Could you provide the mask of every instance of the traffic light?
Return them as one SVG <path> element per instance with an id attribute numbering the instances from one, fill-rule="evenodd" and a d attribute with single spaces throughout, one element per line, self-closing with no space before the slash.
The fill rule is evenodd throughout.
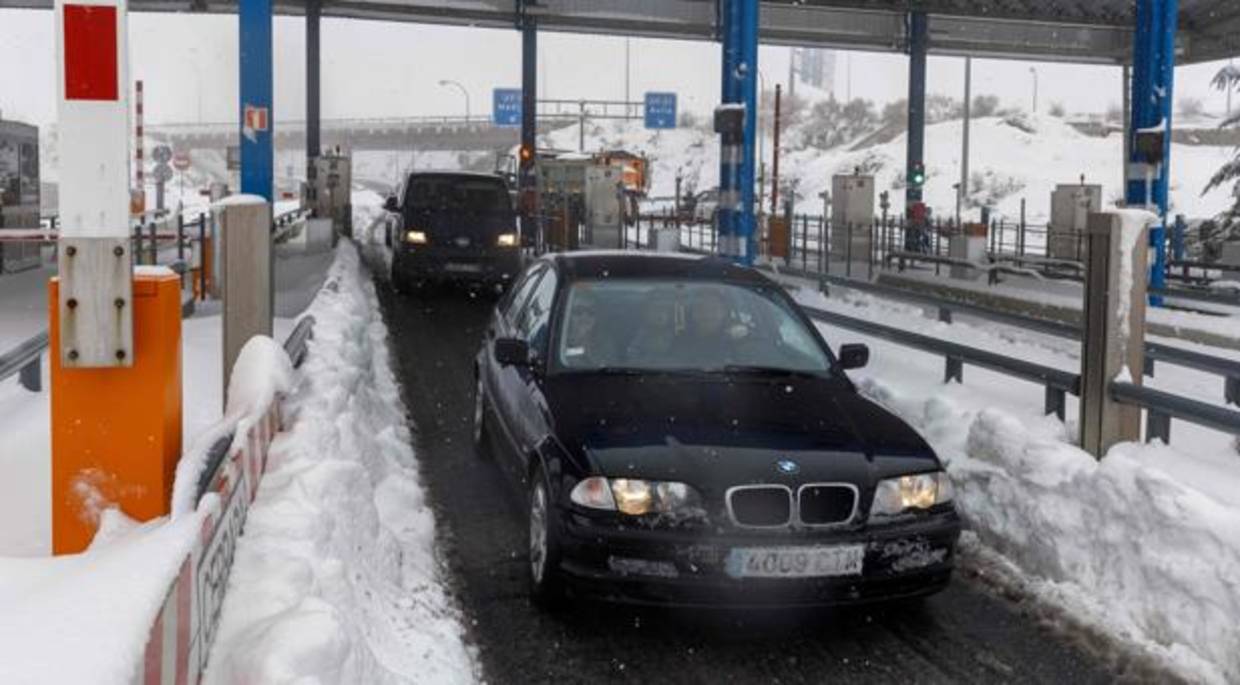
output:
<path id="1" fill-rule="evenodd" d="M 522 165 L 532 162 L 534 158 L 534 151 L 533 146 L 527 145 L 521 145 L 519 149 L 519 160 Z"/>
<path id="2" fill-rule="evenodd" d="M 917 162 L 909 170 L 907 179 L 908 185 L 912 188 L 923 188 L 926 178 L 925 168 L 923 163 Z"/>

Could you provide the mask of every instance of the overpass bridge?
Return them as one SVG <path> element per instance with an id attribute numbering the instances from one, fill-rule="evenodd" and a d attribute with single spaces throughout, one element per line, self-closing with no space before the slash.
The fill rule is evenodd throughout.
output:
<path id="1" fill-rule="evenodd" d="M 509 150 L 519 144 L 519 129 L 494 125 L 490 117 L 415 116 L 407 117 L 322 119 L 321 124 L 321 140 L 324 147 L 342 146 L 354 150 L 480 151 L 489 150 Z M 147 135 L 176 149 L 221 149 L 239 144 L 238 126 L 232 122 L 210 122 L 206 123 L 172 123 L 147 125 Z M 278 121 L 273 132 L 273 143 L 276 148 L 302 148 L 306 145 L 307 122 L 303 120 Z M 538 133 L 546 133 L 574 123 L 577 116 L 542 117 Z"/>

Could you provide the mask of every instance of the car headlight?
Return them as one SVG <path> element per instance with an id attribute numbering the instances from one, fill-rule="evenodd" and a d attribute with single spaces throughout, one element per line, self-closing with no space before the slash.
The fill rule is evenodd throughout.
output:
<path id="1" fill-rule="evenodd" d="M 904 476 L 882 480 L 878 483 L 870 513 L 870 518 L 897 515 L 916 510 L 925 510 L 937 505 L 952 501 L 954 494 L 950 480 L 944 471 Z"/>
<path id="2" fill-rule="evenodd" d="M 584 507 L 619 512 L 633 516 L 652 514 L 683 512 L 701 508 L 701 498 L 695 489 L 685 483 L 622 478 L 609 480 L 603 477 L 592 477 L 579 481 L 570 494 L 571 501 Z"/>
<path id="3" fill-rule="evenodd" d="M 497 241 L 497 245 L 500 247 L 515 247 L 518 243 L 518 235 L 515 233 L 503 233 L 498 236 Z"/>
<path id="4" fill-rule="evenodd" d="M 406 242 L 413 244 L 425 244 L 427 241 L 427 236 L 424 231 L 410 230 L 405 235 Z"/>

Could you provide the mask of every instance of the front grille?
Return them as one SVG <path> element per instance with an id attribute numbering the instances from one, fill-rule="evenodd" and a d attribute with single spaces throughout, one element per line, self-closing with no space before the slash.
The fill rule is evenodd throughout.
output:
<path id="1" fill-rule="evenodd" d="M 798 491 L 798 513 L 800 522 L 807 525 L 827 525 L 847 523 L 854 517 L 857 501 L 857 491 L 853 486 L 845 484 L 813 484 L 802 486 Z"/>
<path id="2" fill-rule="evenodd" d="M 733 520 L 737 525 L 749 527 L 773 527 L 784 526 L 791 522 L 792 514 L 792 493 L 787 487 L 778 485 L 761 486 L 741 486 L 731 489 L 727 496 L 728 509 Z"/>

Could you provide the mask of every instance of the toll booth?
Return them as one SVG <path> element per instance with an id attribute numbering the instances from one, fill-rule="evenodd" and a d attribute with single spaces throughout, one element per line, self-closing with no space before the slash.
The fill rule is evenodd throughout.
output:
<path id="1" fill-rule="evenodd" d="M 831 232 L 829 243 L 830 272 L 855 276 L 868 273 L 875 211 L 875 181 L 872 175 L 836 175 L 832 177 Z"/>
<path id="2" fill-rule="evenodd" d="M 585 221 L 583 241 L 595 248 L 608 249 L 624 249 L 624 224 L 623 203 L 625 199 L 625 192 L 622 178 L 623 170 L 617 166 L 592 164 L 586 168 L 584 197 L 585 207 Z"/>
<path id="3" fill-rule="evenodd" d="M 302 207 L 310 210 L 313 218 L 331 218 L 335 231 L 346 236 L 352 237 L 351 178 L 351 156 L 338 150 L 317 157 L 308 165 L 308 176 L 302 201 Z"/>
<path id="4" fill-rule="evenodd" d="M 38 129 L 34 126 L 14 121 L 0 120 L 0 229 L 37 229 L 40 225 L 40 194 Z M 41 248 L 37 242 L 0 241 L 0 274 L 38 267 L 41 262 Z"/>
<path id="5" fill-rule="evenodd" d="M 586 170 L 595 164 L 589 157 L 567 155 L 562 157 L 539 161 L 539 190 L 543 211 L 546 216 L 546 235 L 547 247 L 554 251 L 565 251 L 578 249 L 581 241 L 581 232 L 585 219 L 585 202 Z"/>
<path id="6" fill-rule="evenodd" d="M 1057 185 L 1051 196 L 1051 219 L 1047 229 L 1047 256 L 1053 259 L 1077 261 L 1083 262 L 1086 258 L 1085 234 L 1089 213 L 1100 211 L 1102 204 L 1102 186 L 1094 184 L 1075 183 Z"/>

